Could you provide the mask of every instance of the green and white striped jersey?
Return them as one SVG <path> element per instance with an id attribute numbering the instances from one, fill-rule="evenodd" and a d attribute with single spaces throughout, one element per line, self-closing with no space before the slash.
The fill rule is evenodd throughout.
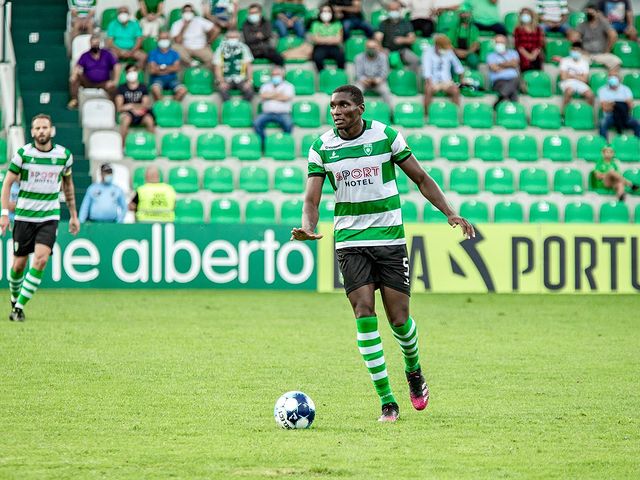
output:
<path id="1" fill-rule="evenodd" d="M 15 214 L 15 220 L 39 223 L 51 220 L 60 220 L 60 203 L 59 198 L 62 176 L 70 175 L 73 158 L 71 152 L 63 146 L 54 144 L 50 151 L 44 152 L 37 149 L 34 144 L 30 143 L 20 148 L 11 160 L 9 170 L 19 176 L 19 191 Z"/>
<path id="2" fill-rule="evenodd" d="M 365 120 L 365 128 L 362 134 L 356 138 L 348 140 L 340 138 L 336 128 L 328 131 L 315 141 L 309 151 L 308 172 L 309 176 L 327 176 L 335 192 L 334 230 L 336 249 L 359 246 L 380 246 L 405 244 L 404 231 L 399 193 L 397 188 L 395 166 L 408 158 L 411 152 L 401 134 L 380 122 Z"/>

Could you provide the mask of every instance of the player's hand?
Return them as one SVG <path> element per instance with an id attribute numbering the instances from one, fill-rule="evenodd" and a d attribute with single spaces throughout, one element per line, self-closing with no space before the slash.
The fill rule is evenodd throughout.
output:
<path id="1" fill-rule="evenodd" d="M 80 224 L 79 220 L 76 216 L 75 218 L 71 218 L 69 222 L 69 232 L 73 235 L 77 235 L 80 229 Z"/>
<path id="2" fill-rule="evenodd" d="M 459 225 L 461 227 L 463 235 L 468 239 L 475 238 L 475 231 L 473 227 L 470 222 L 463 218 L 457 215 L 452 215 L 448 217 L 448 223 L 454 228 Z"/>
<path id="3" fill-rule="evenodd" d="M 4 215 L 0 217 L 0 226 L 1 234 L 4 235 L 9 227 L 10 223 L 8 215 Z"/>
<path id="4" fill-rule="evenodd" d="M 293 228 L 291 232 L 291 236 L 290 240 L 306 241 L 309 240 L 318 240 L 324 237 L 323 235 L 308 231 L 302 228 Z"/>

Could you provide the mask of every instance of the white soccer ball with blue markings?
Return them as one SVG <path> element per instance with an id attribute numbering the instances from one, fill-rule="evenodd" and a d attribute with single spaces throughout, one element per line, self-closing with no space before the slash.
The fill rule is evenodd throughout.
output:
<path id="1" fill-rule="evenodd" d="M 297 391 L 291 391 L 284 394 L 277 400 L 274 410 L 274 417 L 277 424 L 284 429 L 302 429 L 309 428 L 313 422 L 315 417 L 315 405 L 311 398 L 303 392 Z"/>

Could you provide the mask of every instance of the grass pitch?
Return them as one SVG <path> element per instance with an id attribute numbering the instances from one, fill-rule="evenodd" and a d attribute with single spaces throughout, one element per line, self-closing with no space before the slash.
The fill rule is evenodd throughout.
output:
<path id="1" fill-rule="evenodd" d="M 173 291 L 137 292 L 51 291 L 41 290 L 28 307 L 26 324 L 0 323 L 0 479 L 151 478 L 352 478 L 356 479 L 497 478 L 637 478 L 640 474 L 640 393 L 638 382 L 640 359 L 640 296 L 532 296 L 414 295 L 411 308 L 419 326 L 421 354 L 433 397 L 426 412 L 412 411 L 403 374 L 403 361 L 379 307 L 389 375 L 402 411 L 398 424 L 378 424 L 379 404 L 355 344 L 355 326 L 344 295 L 267 292 Z M 301 388 L 316 401 L 316 423 L 307 431 L 279 431 L 272 417 L 273 403 L 282 392 Z"/>

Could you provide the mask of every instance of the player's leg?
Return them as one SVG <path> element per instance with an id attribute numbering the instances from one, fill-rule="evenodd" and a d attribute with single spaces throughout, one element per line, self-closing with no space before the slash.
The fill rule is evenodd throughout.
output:
<path id="1" fill-rule="evenodd" d="M 24 278 L 15 308 L 23 311 L 26 305 L 36 292 L 41 282 L 47 262 L 51 253 L 51 247 L 36 242 L 35 249 L 30 268 Z"/>
<path id="2" fill-rule="evenodd" d="M 26 256 L 14 256 L 13 259 L 12 266 L 9 273 L 9 283 L 11 298 L 12 310 L 18 300 L 24 277 L 24 271 L 27 265 L 28 257 Z"/>

